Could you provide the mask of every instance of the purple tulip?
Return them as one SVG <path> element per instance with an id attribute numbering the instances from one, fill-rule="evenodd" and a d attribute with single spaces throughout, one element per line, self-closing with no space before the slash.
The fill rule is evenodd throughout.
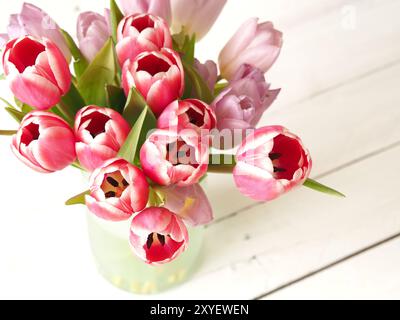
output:
<path id="1" fill-rule="evenodd" d="M 270 85 L 266 82 L 265 77 L 262 71 L 250 65 L 242 65 L 232 80 L 229 86 L 217 97 L 212 106 L 217 118 L 217 126 L 220 131 L 227 129 L 231 130 L 240 129 L 245 130 L 255 128 L 264 113 L 271 105 L 278 96 L 280 89 L 274 90 L 270 90 Z"/>
<path id="2" fill-rule="evenodd" d="M 170 0 L 120 0 L 120 3 L 122 10 L 126 16 L 134 14 L 151 14 L 160 17 L 170 24 L 171 20 L 171 7 Z"/>
<path id="3" fill-rule="evenodd" d="M 270 22 L 259 23 L 258 18 L 252 18 L 245 22 L 238 30 L 225 46 L 221 52 L 219 58 L 219 64 L 222 76 L 230 81 L 242 64 L 251 64 L 265 72 L 269 70 L 279 56 L 283 42 L 282 39 L 282 33 L 274 28 L 273 24 Z"/>
<path id="4" fill-rule="evenodd" d="M 47 38 L 57 45 L 57 46 L 62 52 L 67 60 L 70 61 L 71 55 L 65 40 L 56 22 L 45 12 L 39 8 L 29 3 L 24 3 L 20 14 L 14 14 L 10 16 L 8 28 L 8 34 L 0 34 L 0 45 L 4 45 L 9 40 L 22 37 L 28 35 L 38 39 Z"/>
<path id="5" fill-rule="evenodd" d="M 79 15 L 77 25 L 77 35 L 79 43 L 79 47 L 82 53 L 89 62 L 90 62 L 95 58 L 97 54 L 103 47 L 110 36 L 111 35 L 110 31 L 111 29 L 109 23 L 109 13 L 107 10 L 105 17 L 97 13 L 88 11 L 90 12 L 84 12 Z"/>

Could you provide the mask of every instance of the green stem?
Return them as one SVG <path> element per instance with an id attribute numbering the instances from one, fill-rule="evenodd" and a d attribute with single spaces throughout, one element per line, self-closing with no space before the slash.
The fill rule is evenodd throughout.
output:
<path id="1" fill-rule="evenodd" d="M 72 163 L 71 166 L 78 169 L 83 170 L 81 171 L 86 171 L 80 164 L 78 161 L 76 161 Z"/>
<path id="2" fill-rule="evenodd" d="M 307 179 L 304 184 L 304 186 L 318 192 L 324 193 L 329 195 L 338 197 L 345 198 L 346 196 L 342 193 L 338 191 L 324 185 L 316 181 L 311 179 Z"/>
<path id="3" fill-rule="evenodd" d="M 231 174 L 236 164 L 235 156 L 230 154 L 211 154 L 209 158 L 209 164 L 208 171 L 214 173 L 222 173 L 227 174 L 225 173 Z"/>
<path id="4" fill-rule="evenodd" d="M 64 104 L 61 100 L 57 105 L 56 107 L 66 121 L 72 126 L 74 125 L 74 120 L 75 116 L 72 112 L 68 105 Z"/>
<path id="5" fill-rule="evenodd" d="M 0 130 L 0 136 L 12 136 L 18 132 L 15 130 Z"/>

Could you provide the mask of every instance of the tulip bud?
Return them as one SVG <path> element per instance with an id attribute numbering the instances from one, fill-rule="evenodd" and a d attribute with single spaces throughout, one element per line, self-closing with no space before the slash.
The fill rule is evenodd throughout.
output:
<path id="1" fill-rule="evenodd" d="M 149 186 L 145 176 L 139 169 L 123 159 L 110 159 L 92 173 L 90 180 L 90 195 L 86 196 L 86 203 L 89 210 L 97 216 L 103 219 L 111 221 L 121 221 L 129 219 L 133 213 L 139 212 L 145 208 L 147 204 L 149 196 Z"/>
<path id="2" fill-rule="evenodd" d="M 69 62 L 71 59 L 71 53 L 58 25 L 47 13 L 32 4 L 24 3 L 20 13 L 11 15 L 8 27 L 8 34 L 2 34 L 0 37 L 4 43 L 10 40 L 26 36 L 31 36 L 38 39 L 46 38 L 53 42 L 62 52 L 65 58 Z"/>
<path id="3" fill-rule="evenodd" d="M 145 99 L 156 116 L 159 116 L 169 104 L 182 96 L 184 88 L 184 72 L 180 57 L 175 51 L 168 49 L 163 49 L 159 52 L 146 52 L 139 55 L 133 62 L 127 61 L 124 66 L 122 79 L 123 85 L 126 95 L 128 95 L 131 88 L 135 86 Z"/>
<path id="4" fill-rule="evenodd" d="M 169 23 L 171 22 L 171 7 L 170 0 L 120 0 L 121 8 L 125 15 L 140 14 L 151 14 L 155 16 L 159 16 Z"/>
<path id="5" fill-rule="evenodd" d="M 211 92 L 214 92 L 215 86 L 217 82 L 218 78 L 218 68 L 215 62 L 211 60 L 207 60 L 205 63 L 201 63 L 196 59 L 195 58 L 195 63 L 194 65 L 199 74 L 203 79 L 207 85 Z"/>
<path id="6" fill-rule="evenodd" d="M 189 238 L 188 232 L 186 227 L 179 217 L 167 209 L 160 207 L 152 207 L 146 209 L 134 217 L 131 225 L 130 236 L 130 242 L 132 249 L 137 256 L 147 263 L 153 265 L 159 265 L 170 262 L 177 258 L 180 254 L 184 252 L 188 246 Z"/>
<path id="7" fill-rule="evenodd" d="M 149 51 L 158 51 L 164 48 L 168 48 L 172 49 L 172 39 L 169 28 L 165 21 L 159 17 L 147 14 L 135 14 L 126 17 L 119 23 L 117 35 L 118 35 L 118 42 L 116 48 L 117 55 L 121 66 L 128 60 L 133 61 L 141 53 Z"/>
<path id="8" fill-rule="evenodd" d="M 47 110 L 59 103 L 62 96 L 69 92 L 71 81 L 71 76 L 67 62 L 61 52 L 54 43 L 47 39 L 42 42 L 27 36 L 8 42 L 5 48 L 2 59 L 3 67 L 12 92 L 18 99 L 27 104 L 40 110 Z"/>
<path id="9" fill-rule="evenodd" d="M 303 145 L 299 137 L 289 132 L 286 128 L 279 126 L 271 126 L 259 129 L 247 137 L 238 151 L 236 157 L 237 164 L 234 170 L 234 178 L 237 186 L 241 193 L 257 201 L 270 201 L 275 199 L 297 186 L 302 185 L 309 176 L 312 166 L 312 161 L 309 152 Z"/>
<path id="10" fill-rule="evenodd" d="M 65 121 L 52 113 L 39 111 L 33 111 L 26 115 L 22 121 L 19 129 L 17 133 L 13 138 L 12 145 L 12 150 L 19 159 L 28 166 L 36 171 L 44 173 L 50 173 L 61 170 L 73 163 L 76 157 L 75 148 L 75 139 L 73 131 Z"/>
<path id="11" fill-rule="evenodd" d="M 205 142 L 192 130 L 185 130 L 179 133 L 163 130 L 157 130 L 148 138 L 142 147 L 140 154 L 140 158 L 143 170 L 147 176 L 159 185 L 167 186 L 175 184 L 182 187 L 196 184 L 206 174 L 208 167 L 209 153 L 207 141 Z"/>
<path id="12" fill-rule="evenodd" d="M 172 186 L 163 188 L 159 191 L 164 195 L 165 201 L 164 207 L 171 211 L 176 213 L 187 224 L 193 227 L 209 224 L 213 219 L 213 213 L 211 205 L 205 193 L 200 184 L 197 184 L 185 187 Z"/>
<path id="13" fill-rule="evenodd" d="M 108 160 L 116 156 L 127 137 L 130 131 L 130 127 L 126 120 L 117 112 L 111 109 L 94 106 L 87 106 L 79 111 L 76 116 L 75 125 L 75 132 L 77 141 L 76 146 L 77 155 L 81 165 L 90 172 L 102 165 L 104 161 Z"/>
<path id="14" fill-rule="evenodd" d="M 255 128 L 264 113 L 273 103 L 281 90 L 271 90 L 270 85 L 266 82 L 265 77 L 262 71 L 249 65 L 242 65 L 228 86 L 213 102 L 212 107 L 216 115 L 218 123 L 218 129 L 221 131 L 225 129 L 232 130 L 240 129 L 243 130 Z"/>
<path id="15" fill-rule="evenodd" d="M 228 0 L 197 0 L 193 1 L 181 0 L 171 0 L 172 10 L 172 17 L 173 19 L 172 28 L 176 34 L 182 31 L 190 35 L 195 34 L 197 40 L 202 39 L 209 31 L 219 16 L 227 1 Z"/>
<path id="16" fill-rule="evenodd" d="M 189 100 L 175 101 L 166 108 L 158 119 L 158 128 L 179 132 L 185 129 L 191 129 L 195 131 L 199 134 L 209 134 L 210 131 L 216 127 L 216 119 L 214 113 L 209 106 L 200 100 L 192 99 L 187 99 Z"/>
<path id="17" fill-rule="evenodd" d="M 259 69 L 264 73 L 268 71 L 277 59 L 280 53 L 282 45 L 282 33 L 274 28 L 273 24 L 271 22 L 267 22 L 259 24 L 257 18 L 252 18 L 244 23 L 226 45 L 221 52 L 219 58 L 219 64 L 222 76 L 230 81 L 243 64 L 249 64 Z"/>
<path id="18" fill-rule="evenodd" d="M 79 48 L 82 53 L 86 59 L 90 62 L 95 58 L 98 53 L 103 47 L 110 36 L 111 36 L 109 23 L 106 17 L 94 12 L 84 12 L 79 15 L 77 25 L 77 35 L 79 44 Z M 106 16 L 110 13 L 106 11 Z"/>

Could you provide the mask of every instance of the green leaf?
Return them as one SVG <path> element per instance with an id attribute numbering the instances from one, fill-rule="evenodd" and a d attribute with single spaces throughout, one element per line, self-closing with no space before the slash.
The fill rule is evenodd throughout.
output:
<path id="1" fill-rule="evenodd" d="M 129 93 L 128 97 L 126 101 L 126 105 L 124 106 L 123 115 L 130 125 L 133 125 L 137 120 L 147 105 L 146 102 L 142 96 L 137 90 L 136 88 L 132 88 Z"/>
<path id="2" fill-rule="evenodd" d="M 106 89 L 105 87 L 106 93 L 107 103 L 107 107 L 111 108 L 122 114 L 123 111 L 127 100 L 123 89 L 122 88 L 111 85 L 106 85 Z"/>
<path id="3" fill-rule="evenodd" d="M 305 188 L 306 187 L 319 192 L 334 196 L 339 197 L 345 198 L 346 196 L 342 193 L 324 185 L 316 181 L 308 178 L 304 184 Z"/>
<path id="4" fill-rule="evenodd" d="M 112 33 L 112 37 L 114 41 L 114 43 L 117 43 L 117 32 L 118 26 L 120 22 L 123 18 L 124 16 L 115 1 L 116 0 L 110 0 L 110 13 Z"/>
<path id="5" fill-rule="evenodd" d="M 85 102 L 76 87 L 72 82 L 71 85 L 69 92 L 61 98 L 62 104 L 69 108 L 69 111 L 74 117 L 78 111 L 85 106 Z"/>
<path id="6" fill-rule="evenodd" d="M 15 130 L 0 130 L 0 136 L 12 136 L 18 132 Z"/>
<path id="7" fill-rule="evenodd" d="M 0 81 L 3 80 L 7 79 L 6 78 L 6 76 L 4 74 L 0 74 Z"/>
<path id="8" fill-rule="evenodd" d="M 0 101 L 4 102 L 8 107 L 12 108 L 16 109 L 15 108 L 10 102 L 5 99 L 0 97 Z"/>
<path id="9" fill-rule="evenodd" d="M 86 70 L 78 82 L 78 89 L 85 101 L 87 105 L 92 104 L 100 106 L 106 106 L 107 102 L 105 88 L 106 85 L 113 84 L 115 83 L 116 69 L 116 61 L 114 51 L 114 47 L 112 39 L 110 38 Z"/>
<path id="10" fill-rule="evenodd" d="M 25 115 L 25 114 L 20 111 L 17 110 L 13 107 L 5 107 L 6 112 L 19 123 L 21 123 Z"/>
<path id="11" fill-rule="evenodd" d="M 186 85 L 184 97 L 186 98 L 193 97 L 194 93 L 195 97 L 209 104 L 214 100 L 214 97 L 206 83 L 203 78 L 199 75 L 197 71 L 194 67 L 183 61 L 183 64 L 185 72 L 185 83 Z"/>
<path id="12" fill-rule="evenodd" d="M 194 33 L 191 37 L 185 33 L 184 28 L 180 33 L 173 36 L 173 42 L 174 50 L 180 53 L 183 61 L 187 63 L 192 66 L 193 66 L 195 59 L 195 51 L 196 37 Z"/>
<path id="13" fill-rule="evenodd" d="M 142 112 L 134 125 L 131 130 L 124 144 L 121 148 L 119 152 L 118 156 L 128 161 L 128 162 L 135 163 L 139 158 L 139 151 L 144 142 L 147 137 L 148 132 L 156 127 L 156 119 L 151 111 L 147 105 Z"/>
<path id="14" fill-rule="evenodd" d="M 77 78 L 80 78 L 81 76 L 85 71 L 88 66 L 88 62 L 81 52 L 73 39 L 69 34 L 69 33 L 64 30 L 61 30 L 62 35 L 63 35 L 69 49 L 74 59 L 74 66 L 75 74 Z"/>
<path id="15" fill-rule="evenodd" d="M 73 197 L 66 201 L 65 205 L 69 206 L 82 204 L 84 205 L 86 204 L 85 197 L 85 196 L 90 194 L 90 190 L 83 192 L 80 194 Z"/>

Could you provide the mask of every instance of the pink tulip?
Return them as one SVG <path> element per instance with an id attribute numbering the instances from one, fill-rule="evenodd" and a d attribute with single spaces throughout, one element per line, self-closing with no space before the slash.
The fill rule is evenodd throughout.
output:
<path id="1" fill-rule="evenodd" d="M 73 163 L 76 157 L 75 148 L 75 139 L 73 131 L 65 121 L 52 113 L 40 111 L 33 111 L 26 115 L 22 121 L 19 129 L 17 133 L 13 138 L 12 145 L 12 149 L 15 155 L 25 164 L 36 171 L 44 173 L 50 173 L 61 170 Z"/>
<path id="2" fill-rule="evenodd" d="M 86 196 L 86 203 L 89 210 L 97 216 L 103 219 L 111 221 L 121 221 L 129 219 L 134 213 L 139 212 L 145 208 L 147 204 L 149 196 L 149 186 L 145 176 L 139 169 L 123 159 L 110 159 L 92 173 L 90 180 L 90 195 Z"/>
<path id="3" fill-rule="evenodd" d="M 139 14 L 146 13 L 161 17 L 163 19 L 169 23 L 171 22 L 171 7 L 170 0 L 120 0 L 121 8 L 125 15 Z"/>
<path id="4" fill-rule="evenodd" d="M 172 48 L 172 39 L 169 28 L 165 21 L 159 17 L 147 14 L 135 14 L 124 18 L 120 23 L 118 27 L 118 42 L 116 48 L 118 58 L 121 66 L 128 60 L 133 61 L 141 53 L 149 51 L 158 51 L 163 48 Z"/>
<path id="5" fill-rule="evenodd" d="M 178 134 L 171 131 L 161 130 L 157 130 L 148 138 L 142 147 L 140 157 L 142 167 L 146 175 L 157 184 L 165 186 L 176 184 L 183 187 L 195 184 L 206 174 L 208 167 L 209 153 L 208 148 L 208 144 L 200 137 L 191 130 L 185 130 Z"/>
<path id="6" fill-rule="evenodd" d="M 29 3 L 24 3 L 20 14 L 15 14 L 11 15 L 8 27 L 8 34 L 1 34 L 0 39 L 4 40 L 0 42 L 0 47 L 10 40 L 28 35 L 39 39 L 46 38 L 53 42 L 63 53 L 68 62 L 71 58 L 71 54 L 64 38 L 57 23 L 45 12 L 39 8 Z"/>
<path id="7" fill-rule="evenodd" d="M 160 207 L 150 207 L 138 214 L 132 221 L 130 233 L 130 240 L 131 248 L 138 257 L 147 263 L 153 265 L 159 265 L 173 261 L 175 259 L 186 250 L 189 240 L 188 232 L 186 227 L 179 217 L 167 209 Z"/>
<path id="8" fill-rule="evenodd" d="M 116 156 L 127 137 L 130 131 L 130 127 L 126 120 L 117 112 L 111 109 L 94 106 L 87 106 L 79 111 L 76 116 L 75 125 L 75 132 L 77 141 L 76 145 L 76 149 L 79 161 L 84 168 L 90 172 L 102 165 L 104 161 L 108 160 Z"/>
<path id="9" fill-rule="evenodd" d="M 258 68 L 263 72 L 268 71 L 278 57 L 280 53 L 282 45 L 282 33 L 274 28 L 273 24 L 271 22 L 267 22 L 259 24 L 257 18 L 252 18 L 244 23 L 222 50 L 219 57 L 219 63 L 222 76 L 229 80 L 233 77 L 239 68 L 244 64 L 250 64 Z"/>
<path id="10" fill-rule="evenodd" d="M 103 47 L 111 35 L 110 30 L 111 30 L 108 17 L 109 13 L 110 12 L 106 11 L 106 17 L 94 12 L 84 12 L 79 15 L 77 25 L 77 35 L 79 43 L 79 48 L 82 53 L 89 62 L 93 61 L 98 53 Z"/>
<path id="11" fill-rule="evenodd" d="M 27 36 L 8 42 L 5 48 L 2 59 L 3 67 L 12 92 L 18 99 L 27 104 L 40 110 L 46 110 L 54 106 L 60 102 L 61 97 L 69 91 L 71 82 L 71 76 L 67 62 L 61 52 L 54 43 L 47 39 L 39 41 Z"/>
<path id="12" fill-rule="evenodd" d="M 214 113 L 209 106 L 200 100 L 192 99 L 175 101 L 168 106 L 161 115 L 158 120 L 158 128 L 161 129 L 171 130 L 179 132 L 186 129 L 191 129 L 195 131 L 199 134 L 209 134 L 209 132 L 216 127 L 216 118 Z"/>
<path id="13" fill-rule="evenodd" d="M 132 87 L 136 87 L 146 100 L 148 104 L 156 116 L 159 116 L 168 105 L 182 96 L 184 88 L 184 72 L 180 57 L 175 51 L 168 49 L 163 49 L 159 52 L 145 52 L 138 56 L 133 62 L 127 61 L 124 66 L 122 80 L 124 89 L 127 96 Z"/>
<path id="14" fill-rule="evenodd" d="M 238 129 L 243 130 L 255 128 L 264 113 L 273 103 L 281 90 L 271 90 L 269 85 L 266 81 L 262 71 L 249 65 L 242 65 L 227 88 L 213 101 L 212 108 L 216 115 L 218 123 L 218 129 L 221 131 L 225 129 L 232 130 Z"/>
<path id="15" fill-rule="evenodd" d="M 257 201 L 268 201 L 273 200 L 297 186 L 302 185 L 309 176 L 312 166 L 312 161 L 308 151 L 303 145 L 299 137 L 289 132 L 286 128 L 279 126 L 270 126 L 256 130 L 253 134 L 249 135 L 237 152 L 236 160 L 237 164 L 234 170 L 234 178 L 237 186 L 241 193 Z"/>
<path id="16" fill-rule="evenodd" d="M 195 67 L 201 77 L 202 77 L 212 93 L 213 93 L 218 79 L 218 68 L 215 62 L 210 60 L 207 60 L 204 64 L 200 63 L 196 58 L 195 63 Z"/>
<path id="17" fill-rule="evenodd" d="M 209 224 L 213 219 L 213 213 L 211 205 L 203 189 L 199 184 L 197 184 L 187 187 L 182 187 L 174 186 L 162 188 L 160 191 L 165 197 L 165 202 L 164 207 L 171 211 L 176 213 L 187 225 L 194 227 Z"/>
<path id="18" fill-rule="evenodd" d="M 179 33 L 182 29 L 189 35 L 196 34 L 196 39 L 199 40 L 203 38 L 209 31 L 219 16 L 227 1 L 228 0 L 196 0 L 192 1 L 182 0 L 171 0 L 172 10 L 172 16 L 173 20 L 172 27 L 175 33 Z"/>

